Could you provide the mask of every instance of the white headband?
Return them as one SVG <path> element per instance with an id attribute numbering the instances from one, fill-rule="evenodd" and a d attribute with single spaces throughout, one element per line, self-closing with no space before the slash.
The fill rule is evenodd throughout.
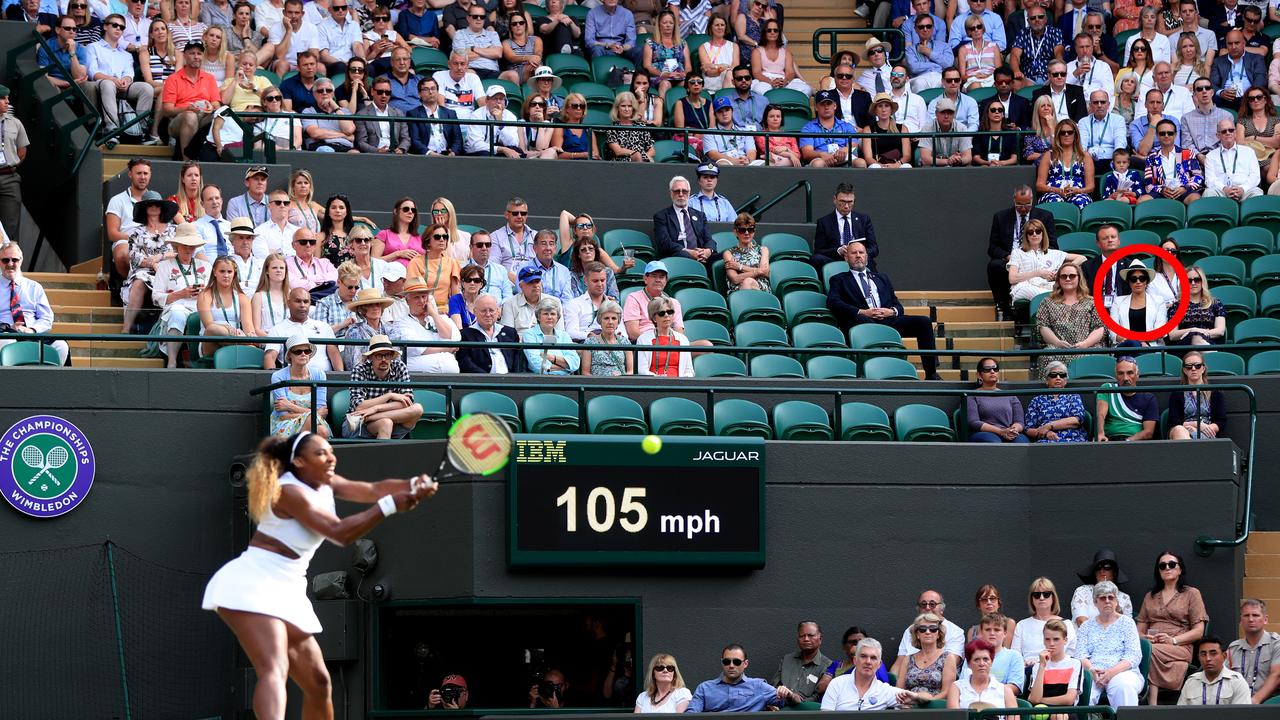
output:
<path id="1" fill-rule="evenodd" d="M 297 450 L 300 444 L 305 437 L 311 434 L 310 431 L 303 431 L 298 434 L 292 444 L 290 458 L 292 461 L 296 456 Z"/>

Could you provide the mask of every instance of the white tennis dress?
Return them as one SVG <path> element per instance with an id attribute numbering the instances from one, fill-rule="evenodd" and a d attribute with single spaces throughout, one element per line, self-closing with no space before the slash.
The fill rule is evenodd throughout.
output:
<path id="1" fill-rule="evenodd" d="M 306 574 L 313 555 L 325 538 L 292 518 L 281 519 L 269 509 L 258 525 L 259 530 L 283 543 L 299 556 L 295 560 L 278 553 L 252 546 L 218 570 L 207 584 L 202 604 L 202 609 L 215 610 L 219 608 L 264 614 L 281 619 L 310 634 L 321 633 L 322 627 L 306 594 L 307 581 Z M 315 507 L 336 514 L 333 492 L 330 485 L 313 488 L 286 471 L 279 479 L 280 486 L 294 485 L 300 487 L 310 503 Z"/>

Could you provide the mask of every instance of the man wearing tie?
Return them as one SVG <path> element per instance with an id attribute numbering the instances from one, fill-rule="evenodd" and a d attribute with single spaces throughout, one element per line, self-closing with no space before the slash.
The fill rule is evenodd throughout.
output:
<path id="1" fill-rule="evenodd" d="M 1099 256 L 1088 260 L 1080 266 L 1083 277 L 1091 287 L 1101 287 L 1100 293 L 1105 307 L 1109 310 L 1117 296 L 1130 294 L 1129 286 L 1122 273 L 1134 258 L 1130 256 L 1112 264 L 1105 276 L 1096 282 L 1097 274 L 1104 260 L 1119 248 L 1119 229 L 1114 225 L 1107 224 L 1098 228 L 1095 241 L 1099 251 Z"/>
<path id="2" fill-rule="evenodd" d="M 201 189 L 200 198 L 204 214 L 195 221 L 194 225 L 205 243 L 202 252 L 205 259 L 211 262 L 218 257 L 231 255 L 233 251 L 229 236 L 230 224 L 222 215 L 223 201 L 220 189 L 217 185 L 207 184 Z"/>
<path id="3" fill-rule="evenodd" d="M 672 205 L 661 210 L 653 216 L 654 240 L 655 250 L 660 258 L 679 256 L 691 258 L 706 264 L 712 258 L 715 245 L 709 234 L 705 215 L 688 205 L 690 197 L 690 182 L 682 176 L 675 176 L 668 182 Z"/>
<path id="4" fill-rule="evenodd" d="M 993 299 L 1006 318 L 1012 318 L 1011 287 L 1008 278 L 1008 264 L 1013 246 L 1021 240 L 1023 226 L 1031 219 L 1040 220 L 1048 230 L 1050 248 L 1057 249 L 1056 232 L 1053 214 L 1033 205 L 1034 197 L 1032 188 L 1026 185 L 1016 187 L 1013 194 L 1013 207 L 994 212 L 989 238 L 987 276 Z"/>
<path id="5" fill-rule="evenodd" d="M 19 244 L 9 242 L 0 247 L 0 319 L 0 323 L 12 326 L 11 332 L 30 333 L 47 333 L 51 331 L 54 320 L 54 315 L 43 287 L 38 283 L 23 276 L 21 272 L 23 254 Z M 60 363 L 66 366 L 69 354 L 68 344 L 60 339 L 49 343 L 58 355 Z M 0 347 L 16 341 L 6 339 L 0 341 Z"/>
<path id="6" fill-rule="evenodd" d="M 809 260 L 820 272 L 824 264 L 845 260 L 845 249 L 848 244 L 855 241 L 861 242 L 867 252 L 869 267 L 874 270 L 879 248 L 870 216 L 854 211 L 855 194 L 853 186 L 847 183 L 842 183 L 837 186 L 833 201 L 835 210 L 817 220 L 814 238 L 814 251 Z"/>
<path id="7" fill-rule="evenodd" d="M 878 323 L 894 328 L 904 337 L 915 337 L 919 349 L 934 349 L 936 345 L 932 323 L 928 317 L 916 315 L 905 315 L 888 276 L 869 270 L 867 250 L 863 242 L 855 241 L 845 246 L 845 256 L 850 272 L 837 274 L 831 277 L 827 301 L 827 306 L 835 315 L 843 331 L 864 323 Z M 925 355 L 921 357 L 926 379 L 939 380 L 936 356 Z"/>
<path id="8" fill-rule="evenodd" d="M 460 155 L 463 151 L 463 142 L 458 124 L 412 123 L 409 128 L 412 154 L 427 155 Z M 428 77 L 420 81 L 418 88 L 421 105 L 412 109 L 406 114 L 410 117 L 457 119 L 456 112 L 439 104 L 438 83 L 434 78 Z"/>

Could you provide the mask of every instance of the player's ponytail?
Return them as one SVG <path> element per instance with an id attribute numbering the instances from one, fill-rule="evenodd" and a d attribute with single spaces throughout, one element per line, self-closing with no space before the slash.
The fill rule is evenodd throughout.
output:
<path id="1" fill-rule="evenodd" d="M 256 455 L 249 468 L 246 476 L 249 490 L 249 515 L 254 522 L 260 521 L 280 495 L 279 475 L 288 468 L 295 437 L 284 438 L 272 436 L 265 439 L 258 446 Z"/>

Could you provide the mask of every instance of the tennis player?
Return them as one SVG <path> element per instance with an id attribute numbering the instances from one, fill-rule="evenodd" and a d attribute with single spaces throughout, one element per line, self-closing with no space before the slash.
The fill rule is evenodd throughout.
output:
<path id="1" fill-rule="evenodd" d="M 285 717 L 287 678 L 293 678 L 304 694 L 303 718 L 333 718 L 330 679 L 314 634 L 323 631 L 306 593 L 306 575 L 311 558 L 324 539 L 346 546 L 395 512 L 410 510 L 436 493 L 439 485 L 425 475 L 407 480 L 389 479 L 374 483 L 352 481 L 335 474 L 336 457 L 328 440 L 308 431 L 286 438 L 271 437 L 262 441 L 248 473 L 250 514 L 258 525 L 246 551 L 216 572 L 206 587 L 202 608 L 215 611 L 233 632 L 258 673 L 252 707 L 258 720 L 281 720 Z M 336 516 L 335 498 L 372 504 L 364 511 L 341 519 Z"/>

